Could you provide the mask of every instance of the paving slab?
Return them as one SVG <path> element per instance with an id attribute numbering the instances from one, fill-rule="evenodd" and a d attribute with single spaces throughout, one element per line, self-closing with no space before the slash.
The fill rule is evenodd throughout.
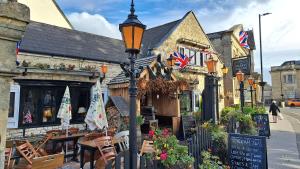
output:
<path id="1" fill-rule="evenodd" d="M 299 154 L 296 141 L 296 134 L 294 130 L 290 121 L 293 118 L 287 115 L 283 115 L 285 119 L 281 120 L 280 121 L 279 119 L 277 123 L 272 123 L 272 118 L 270 115 L 270 121 L 271 135 L 270 139 L 267 139 L 268 161 L 268 163 L 269 169 L 300 169 L 300 163 Z"/>

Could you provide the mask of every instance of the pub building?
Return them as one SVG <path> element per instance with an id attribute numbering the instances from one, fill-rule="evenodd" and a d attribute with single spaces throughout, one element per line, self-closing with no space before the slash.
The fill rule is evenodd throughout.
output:
<path id="1" fill-rule="evenodd" d="M 149 110 L 152 110 L 160 127 L 165 126 L 173 129 L 174 134 L 178 133 L 180 125 L 180 120 L 182 115 L 197 113 L 201 114 L 214 113 L 202 106 L 205 97 L 215 97 L 216 103 L 213 107 L 217 118 L 220 116 L 220 112 L 224 106 L 223 83 L 222 78 L 223 74 L 222 70 L 223 64 L 219 58 L 219 54 L 215 50 L 196 17 L 194 12 L 190 11 L 182 18 L 178 20 L 155 27 L 146 30 L 143 36 L 141 53 L 136 62 L 136 67 L 144 67 L 138 80 L 138 96 L 136 101 L 137 109 L 137 114 L 149 115 Z M 129 96 L 128 92 L 129 80 L 123 72 L 110 81 L 108 85 L 110 95 L 115 96 L 122 96 L 125 100 L 129 101 Z M 219 81 L 213 86 L 218 86 L 215 95 L 211 93 L 204 94 L 205 84 L 205 79 L 209 73 L 206 65 L 206 61 L 214 59 L 216 71 L 214 75 Z M 181 68 L 175 65 L 169 65 L 170 55 L 174 58 L 175 53 L 184 55 L 190 59 L 186 62 L 187 66 Z M 178 84 L 177 89 L 170 90 L 169 88 L 160 88 L 158 83 L 165 83 L 168 87 L 168 82 L 161 82 L 164 81 L 169 81 L 169 85 Z M 148 87 L 141 89 L 143 82 Z M 157 80 L 161 76 L 162 81 Z M 183 81 L 187 83 L 179 83 Z M 146 89 L 150 86 L 151 89 Z"/>
<path id="2" fill-rule="evenodd" d="M 119 40 L 78 31 L 37 22 L 31 21 L 27 27 L 19 48 L 18 56 L 17 56 L 19 64 L 17 68 L 22 74 L 14 78 L 14 82 L 11 86 L 7 139 L 13 139 L 13 137 L 19 137 L 43 134 L 48 130 L 57 129 L 61 129 L 60 120 L 57 115 L 66 86 L 70 88 L 70 93 L 72 109 L 71 127 L 76 127 L 82 130 L 86 128 L 84 121 L 90 102 L 91 92 L 91 88 L 97 80 L 101 80 L 104 102 L 108 101 L 108 92 L 106 84 L 121 71 L 119 64 L 126 61 L 123 42 Z"/>

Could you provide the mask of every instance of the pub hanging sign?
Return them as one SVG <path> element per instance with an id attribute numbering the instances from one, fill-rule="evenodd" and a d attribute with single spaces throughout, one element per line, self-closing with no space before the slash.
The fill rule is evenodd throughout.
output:
<path id="1" fill-rule="evenodd" d="M 235 58 L 233 59 L 232 64 L 232 69 L 233 77 L 235 77 L 237 72 L 240 70 L 246 75 L 250 75 L 251 73 L 251 57 L 249 56 L 245 56 L 247 57 Z"/>

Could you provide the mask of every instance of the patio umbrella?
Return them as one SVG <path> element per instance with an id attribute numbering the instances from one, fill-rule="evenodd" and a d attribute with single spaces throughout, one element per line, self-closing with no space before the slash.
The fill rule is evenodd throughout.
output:
<path id="1" fill-rule="evenodd" d="M 96 128 L 100 129 L 104 129 L 107 130 L 108 126 L 107 118 L 106 116 L 103 99 L 102 97 L 102 93 L 99 80 L 97 80 L 96 84 L 93 86 L 92 91 L 92 98 L 91 103 L 86 116 L 85 121 L 89 127 L 90 130 L 95 130 Z"/>
<path id="2" fill-rule="evenodd" d="M 61 120 L 61 122 L 62 128 L 67 129 L 68 129 L 69 125 L 70 125 L 70 121 L 72 117 L 71 109 L 71 105 L 70 96 L 69 87 L 67 86 L 63 97 L 62 100 L 58 113 L 57 118 L 60 118 Z"/>
<path id="3" fill-rule="evenodd" d="M 68 136 L 68 130 L 70 123 L 70 121 L 72 117 L 71 109 L 71 105 L 70 96 L 69 87 L 67 86 L 63 97 L 62 100 L 58 113 L 57 118 L 60 118 L 61 120 L 61 124 L 63 129 L 66 129 L 66 136 Z M 66 154 L 67 152 L 67 147 L 68 147 L 66 142 Z"/>

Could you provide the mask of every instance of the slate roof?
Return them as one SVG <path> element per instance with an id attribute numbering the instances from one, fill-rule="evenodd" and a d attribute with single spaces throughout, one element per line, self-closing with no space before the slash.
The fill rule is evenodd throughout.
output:
<path id="1" fill-rule="evenodd" d="M 224 34 L 228 32 L 229 31 L 221 31 L 217 32 L 209 33 L 207 35 L 210 40 L 215 39 L 220 39 L 223 35 Z"/>
<path id="2" fill-rule="evenodd" d="M 115 63 L 128 62 L 127 55 L 124 48 L 123 42 L 120 40 L 83 32 L 59 27 L 37 22 L 32 21 L 27 27 L 23 38 L 21 43 L 20 50 L 21 52 L 25 52 L 38 54 L 42 54 L 61 57 L 66 57 L 78 59 L 82 59 L 99 61 Z"/>
<path id="3" fill-rule="evenodd" d="M 300 60 L 294 60 L 290 61 L 287 61 L 280 65 L 282 66 L 295 65 L 300 65 Z"/>
<path id="4" fill-rule="evenodd" d="M 110 98 L 113 103 L 121 115 L 122 116 L 129 116 L 129 108 L 128 104 L 123 97 L 119 96 L 110 96 Z"/>
<path id="5" fill-rule="evenodd" d="M 145 70 L 147 66 L 151 64 L 154 60 L 156 60 L 157 57 L 156 56 L 152 56 L 150 57 L 140 58 L 136 60 L 135 68 L 139 68 L 141 65 Z M 111 80 L 108 84 L 117 84 L 129 82 L 129 78 L 125 76 L 125 72 L 123 70 L 122 72 Z"/>
<path id="6" fill-rule="evenodd" d="M 146 56 L 149 49 L 153 49 L 155 47 L 166 37 L 167 37 L 170 32 L 180 23 L 181 19 L 179 20 L 178 20 L 171 22 L 155 27 L 145 30 L 143 37 L 142 44 L 142 52 L 141 52 L 143 56 Z"/>

